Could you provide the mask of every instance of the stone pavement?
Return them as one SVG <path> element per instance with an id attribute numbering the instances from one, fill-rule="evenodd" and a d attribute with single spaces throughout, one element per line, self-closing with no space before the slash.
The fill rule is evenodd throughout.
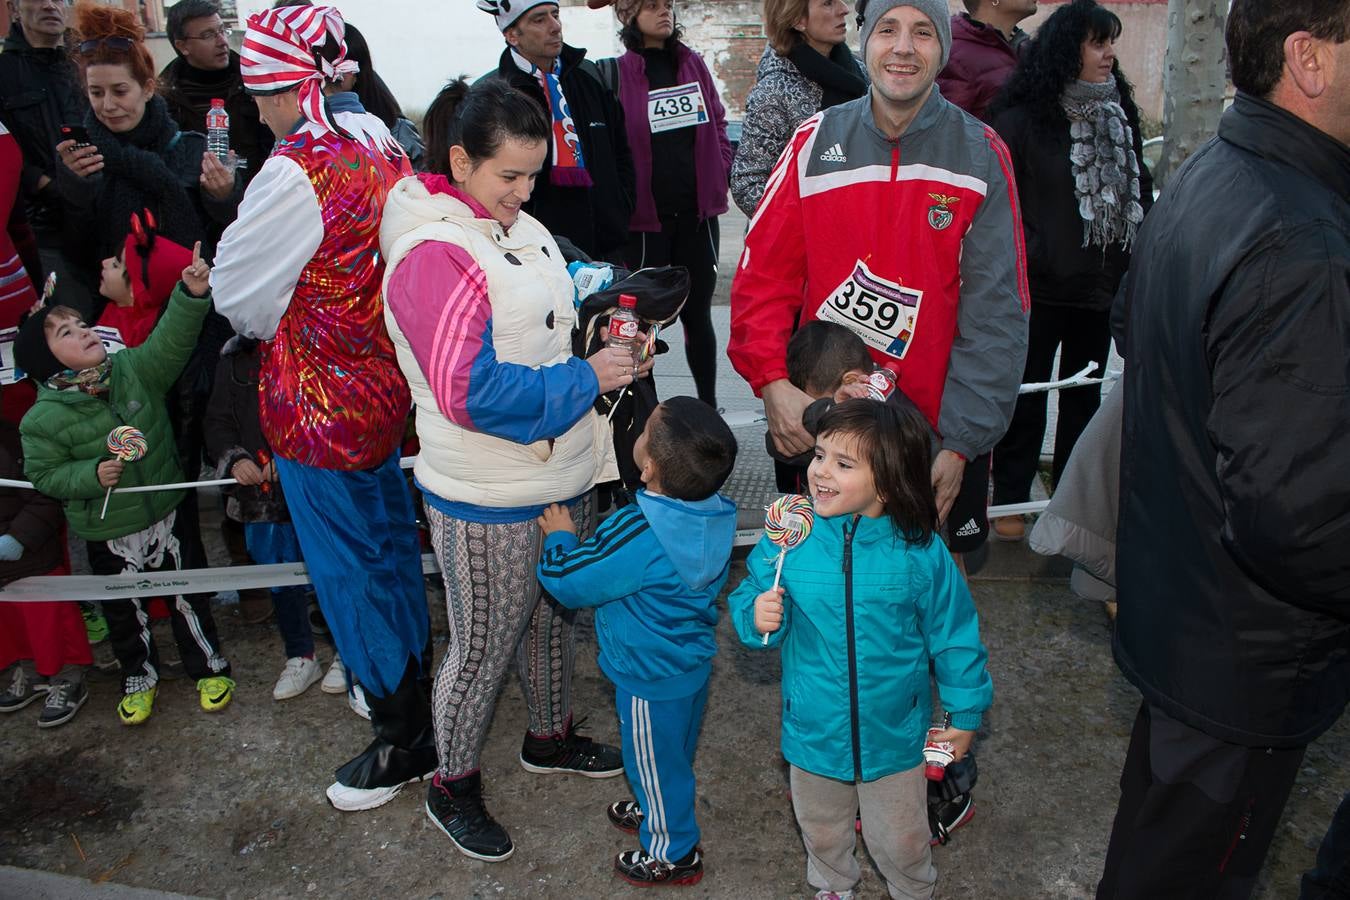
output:
<path id="1" fill-rule="evenodd" d="M 269 693 L 284 660 L 275 627 L 241 625 L 234 607 L 217 607 L 223 643 L 240 683 L 236 701 L 220 715 L 203 714 L 190 681 L 165 681 L 150 722 L 132 730 L 116 723 L 117 683 L 108 677 L 91 681 L 91 699 L 73 723 L 48 731 L 37 730 L 35 706 L 0 722 L 0 867 L 0 897 L 154 897 L 153 890 L 209 897 L 317 897 L 545 898 L 646 896 L 613 878 L 612 855 L 635 844 L 605 821 L 604 805 L 628 794 L 624 781 L 526 774 L 516 760 L 527 715 L 514 679 L 501 693 L 482 758 L 488 806 L 513 835 L 518 852 L 505 863 L 489 864 L 462 858 L 425 816 L 420 785 L 368 814 L 338 814 L 322 797 L 334 767 L 369 742 L 369 726 L 349 712 L 343 699 L 312 690 L 298 699 L 276 703 Z M 1116 780 L 1139 697 L 1110 660 L 1110 627 L 1099 607 L 1071 597 L 1062 563 L 1037 557 L 1022 544 L 993 544 L 989 563 L 972 584 L 997 696 L 975 743 L 980 765 L 977 817 L 936 852 L 940 897 L 1088 898 L 1099 874 L 1117 796 Z M 741 646 L 723 615 L 696 770 L 707 877 L 679 895 L 691 898 L 809 898 L 779 745 L 778 654 Z M 1350 723 L 1343 721 L 1309 749 L 1256 896 L 1260 900 L 1291 898 L 1350 779 Z M 573 703 L 593 737 L 617 739 L 612 687 L 598 670 L 590 614 L 581 614 Z M 737 428 L 742 453 L 729 488 L 752 520 L 773 489 L 760 425 Z M 673 331 L 675 352 L 657 362 L 661 395 L 694 393 Z M 724 362 L 718 394 L 729 414 L 758 410 L 757 403 Z M 444 652 L 445 613 L 439 581 L 427 581 L 438 659 Z M 886 891 L 866 861 L 859 900 L 880 900 Z M 713 310 L 724 336 L 727 308 Z M 739 582 L 745 567 L 737 560 L 729 583 Z"/>

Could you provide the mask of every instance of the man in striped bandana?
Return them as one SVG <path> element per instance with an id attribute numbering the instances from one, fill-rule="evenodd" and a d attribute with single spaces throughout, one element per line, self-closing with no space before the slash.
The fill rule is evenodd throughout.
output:
<path id="1" fill-rule="evenodd" d="M 429 703 L 429 625 L 414 512 L 397 456 L 411 400 L 384 324 L 379 230 L 385 198 L 396 181 L 412 172 L 406 157 L 385 126 L 336 85 L 358 65 L 347 58 L 343 19 L 332 7 L 310 6 L 268 10 L 251 16 L 240 57 L 245 86 L 256 98 L 262 120 L 277 137 L 277 146 L 248 188 L 237 218 L 221 239 L 212 278 L 217 307 L 243 335 L 261 340 L 260 419 L 321 607 L 348 672 L 365 689 L 375 738 L 366 750 L 340 768 L 326 795 L 338 810 L 368 810 L 391 800 L 405 784 L 429 775 L 437 766 Z"/>

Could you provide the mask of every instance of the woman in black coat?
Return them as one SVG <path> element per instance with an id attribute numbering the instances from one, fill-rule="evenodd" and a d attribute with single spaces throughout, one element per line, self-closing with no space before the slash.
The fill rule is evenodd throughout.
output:
<path id="1" fill-rule="evenodd" d="M 1152 199 L 1152 181 L 1143 162 L 1138 112 L 1115 57 L 1114 44 L 1121 31 L 1121 20 L 1093 0 L 1075 0 L 1056 11 L 1040 28 L 991 111 L 991 122 L 1011 151 L 1022 215 L 1032 302 L 1024 382 L 1050 381 L 1056 352 L 1060 352 L 1059 378 L 1075 374 L 1091 362 L 1097 364 L 1093 374 L 1100 376 L 1110 349 L 1109 312 L 1115 291 L 1128 265 L 1133 237 Z M 1008 431 L 993 453 L 994 505 L 1028 501 L 1046 429 L 1047 393 L 1021 395 Z M 1100 404 L 1100 385 L 1060 390 L 1051 483 L 1057 483 L 1075 443 Z M 1024 522 L 1018 517 L 995 520 L 994 537 L 1016 541 L 1024 535 Z"/>

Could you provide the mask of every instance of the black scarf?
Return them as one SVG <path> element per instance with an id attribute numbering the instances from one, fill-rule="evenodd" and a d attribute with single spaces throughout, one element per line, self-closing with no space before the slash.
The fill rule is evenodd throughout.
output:
<path id="1" fill-rule="evenodd" d="M 861 97 L 867 91 L 868 85 L 846 43 L 837 44 L 832 48 L 828 57 L 823 56 L 803 41 L 796 44 L 788 53 L 788 59 L 809 79 L 822 87 L 823 92 L 821 110 Z"/>
<path id="2" fill-rule="evenodd" d="M 231 65 L 219 70 L 201 70 L 189 64 L 182 56 L 173 67 L 167 93 L 195 112 L 199 112 L 204 117 L 210 106 L 211 100 L 218 98 L 229 100 L 239 78 L 239 65 L 232 53 Z"/>
<path id="3" fill-rule="evenodd" d="M 86 126 L 92 141 L 104 158 L 103 181 L 95 210 L 99 234 L 99 253 L 103 256 L 115 255 L 121 248 L 129 229 L 130 214 L 149 208 L 156 218 L 160 234 L 186 247 L 206 237 L 205 228 L 196 208 L 191 191 L 195 190 L 201 164 L 201 142 L 184 141 L 162 98 L 157 95 L 151 98 L 140 123 L 129 132 L 115 134 L 106 129 L 91 112 L 86 119 Z"/>

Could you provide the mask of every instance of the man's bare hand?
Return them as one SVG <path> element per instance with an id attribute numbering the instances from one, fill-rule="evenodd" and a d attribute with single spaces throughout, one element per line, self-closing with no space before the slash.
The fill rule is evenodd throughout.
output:
<path id="1" fill-rule="evenodd" d="M 811 397 L 783 378 L 763 386 L 761 393 L 770 432 L 779 451 L 790 456 L 796 456 L 811 450 L 815 444 L 814 438 L 802 426 L 802 417 L 805 410 L 813 401 Z"/>
<path id="2" fill-rule="evenodd" d="M 959 492 L 966 463 L 962 457 L 953 451 L 945 449 L 939 452 L 932 465 L 931 478 L 938 509 L 939 524 L 944 523 Z"/>

